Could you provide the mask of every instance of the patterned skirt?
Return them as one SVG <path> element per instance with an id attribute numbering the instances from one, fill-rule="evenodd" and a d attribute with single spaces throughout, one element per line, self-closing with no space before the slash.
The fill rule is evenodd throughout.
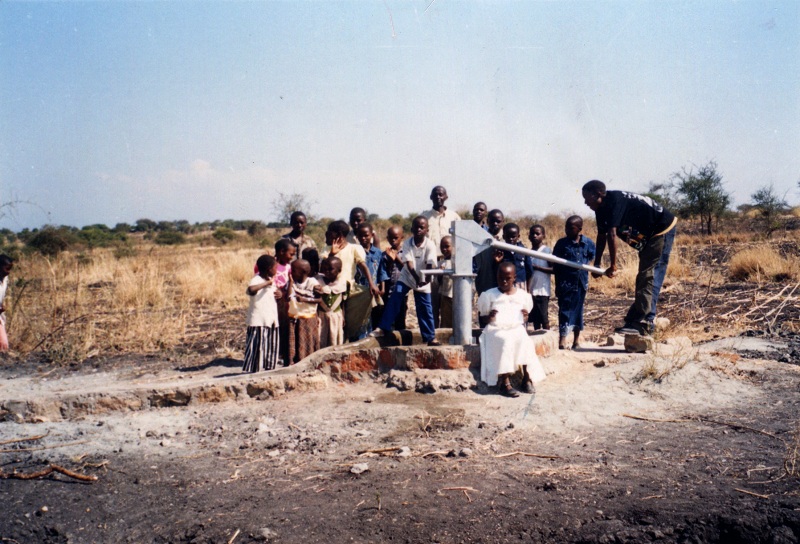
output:
<path id="1" fill-rule="evenodd" d="M 254 326 L 247 328 L 246 339 L 245 355 L 243 367 L 243 372 L 255 372 L 274 369 L 277 365 L 279 357 L 279 349 L 280 345 L 279 336 L 279 326 L 266 327 Z"/>
<path id="2" fill-rule="evenodd" d="M 320 349 L 320 332 L 319 319 L 315 316 L 310 318 L 289 318 L 288 350 L 289 364 L 295 364 L 316 351 Z"/>

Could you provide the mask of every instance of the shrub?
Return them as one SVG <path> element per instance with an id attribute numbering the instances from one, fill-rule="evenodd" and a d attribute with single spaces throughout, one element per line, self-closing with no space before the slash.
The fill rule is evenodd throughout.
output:
<path id="1" fill-rule="evenodd" d="M 185 235 L 177 231 L 161 231 L 155 236 L 154 241 L 155 243 L 161 245 L 176 245 L 185 243 L 186 239 Z"/>
<path id="2" fill-rule="evenodd" d="M 66 250 L 78 242 L 77 236 L 66 227 L 46 227 L 31 236 L 27 241 L 26 245 L 44 255 L 49 256 L 56 256 L 61 252 Z"/>
<path id="3" fill-rule="evenodd" d="M 214 239 L 223 244 L 233 241 L 236 237 L 235 233 L 232 229 L 225 227 L 218 227 L 213 233 L 212 235 Z"/>

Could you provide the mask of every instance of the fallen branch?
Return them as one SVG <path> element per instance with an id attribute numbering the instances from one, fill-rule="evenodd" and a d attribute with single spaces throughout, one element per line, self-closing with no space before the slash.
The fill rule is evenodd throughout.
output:
<path id="1" fill-rule="evenodd" d="M 75 472 L 58 465 L 51 464 L 46 468 L 39 471 L 28 473 L 20 473 L 15 471 L 8 473 L 0 470 L 0 479 L 14 479 L 27 480 L 39 478 L 49 475 L 53 472 L 57 472 L 78 480 L 88 482 L 92 482 L 98 480 L 97 476 L 91 475 L 86 475 Z"/>
<path id="2" fill-rule="evenodd" d="M 377 454 L 389 452 L 397 451 L 401 449 L 401 447 L 391 447 L 387 448 L 373 449 L 366 450 L 362 450 L 357 452 L 358 455 L 361 455 L 369 453 L 373 453 Z"/>
<path id="3" fill-rule="evenodd" d="M 744 425 L 736 423 L 732 423 L 706 418 L 701 416 L 697 416 L 692 418 L 676 419 L 657 419 L 649 418 L 627 414 L 620 414 L 624 417 L 638 420 L 654 422 L 685 423 L 696 421 L 698 421 L 726 426 L 736 429 L 746 430 L 767 436 L 774 439 L 784 442 L 782 438 L 768 432 Z"/>
<path id="4" fill-rule="evenodd" d="M 527 457 L 533 457 L 547 459 L 562 459 L 562 457 L 554 455 L 548 455 L 538 454 L 520 451 L 515 451 L 507 453 L 495 455 L 492 457 L 497 458 L 503 458 L 520 455 Z"/>
<path id="5" fill-rule="evenodd" d="M 625 417 L 637 420 L 652 422 L 663 422 L 680 423 L 694 421 L 690 419 L 658 419 L 650 418 L 628 414 L 623 413 L 622 416 Z"/>
<path id="6" fill-rule="evenodd" d="M 40 435 L 33 436 L 14 439 L 4 441 L 0 441 L 0 445 L 4 445 L 21 442 L 38 440 L 45 437 L 49 435 L 49 430 L 47 433 Z"/>
<path id="7" fill-rule="evenodd" d="M 779 441 L 784 442 L 781 438 L 773 434 L 757 429 L 743 425 L 735 423 L 731 423 L 700 417 L 695 418 L 700 421 L 721 425 L 728 426 L 735 429 L 740 429 L 747 430 L 770 437 Z"/>
<path id="8" fill-rule="evenodd" d="M 423 458 L 428 456 L 433 455 L 445 456 L 450 453 L 450 450 L 442 450 L 438 451 L 433 451 L 426 453 L 421 456 Z"/>
<path id="9" fill-rule="evenodd" d="M 753 496 L 764 499 L 768 499 L 771 497 L 769 496 L 760 494 L 745 490 L 737 488 L 734 488 L 735 491 Z"/>

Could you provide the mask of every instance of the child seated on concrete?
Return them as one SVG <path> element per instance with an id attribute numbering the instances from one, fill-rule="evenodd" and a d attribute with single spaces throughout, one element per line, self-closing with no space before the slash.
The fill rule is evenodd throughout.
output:
<path id="1" fill-rule="evenodd" d="M 518 369 L 522 369 L 522 392 L 535 393 L 534 383 L 545 379 L 545 373 L 537 355 L 533 340 L 526 332 L 525 324 L 532 306 L 532 300 L 526 291 L 515 288 L 516 268 L 512 262 L 503 262 L 499 264 L 497 276 L 498 287 L 483 292 L 478 299 L 478 311 L 483 331 L 479 339 L 481 359 L 481 380 L 490 386 L 497 386 L 499 394 L 509 397 L 519 397 L 517 391 L 512 387 L 510 378 Z"/>
<path id="2" fill-rule="evenodd" d="M 572 350 L 580 348 L 580 333 L 584 327 L 583 315 L 585 298 L 588 287 L 588 272 L 563 265 L 553 264 L 558 305 L 559 329 L 559 349 L 568 349 L 568 333 L 573 332 Z M 573 215 L 567 219 L 565 226 L 566 237 L 559 239 L 554 246 L 553 255 L 576 263 L 587 264 L 591 263 L 595 256 L 595 245 L 593 241 L 581 234 L 583 223 L 581 216 Z"/>

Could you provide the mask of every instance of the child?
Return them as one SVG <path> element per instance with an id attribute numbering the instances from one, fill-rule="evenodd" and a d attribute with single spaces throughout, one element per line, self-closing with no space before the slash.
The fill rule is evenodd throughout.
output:
<path id="1" fill-rule="evenodd" d="M 383 303 L 381 287 L 386 278 L 380 276 L 380 265 L 382 254 L 381 250 L 377 246 L 373 244 L 374 232 L 372 226 L 368 223 L 364 222 L 359 225 L 357 232 L 357 239 L 360 245 L 365 250 L 365 262 L 368 270 L 378 288 L 380 293 L 380 297 L 373 297 L 373 305 L 370 318 L 364 325 L 358 335 L 359 338 L 365 338 L 373 328 L 373 324 L 377 324 L 380 316 Z M 356 282 L 363 287 L 368 287 L 368 283 L 366 277 L 359 271 L 356 275 Z"/>
<path id="2" fill-rule="evenodd" d="M 289 325 L 288 340 L 288 360 L 290 365 L 298 362 L 319 349 L 320 344 L 319 329 L 319 320 L 317 316 L 317 311 L 320 298 L 314 294 L 314 287 L 319 285 L 317 280 L 310 275 L 311 267 L 307 260 L 297 259 L 291 263 L 291 275 L 289 285 L 288 321 Z"/>
<path id="3" fill-rule="evenodd" d="M 8 351 L 9 345 L 5 323 L 5 312 L 4 301 L 6 294 L 9 280 L 8 279 L 10 273 L 13 267 L 13 259 L 6 254 L 0 254 L 0 352 Z"/>
<path id="4" fill-rule="evenodd" d="M 387 240 L 389 247 L 382 255 L 378 273 L 380 278 L 384 278 L 380 288 L 384 305 L 380 310 L 381 316 L 374 321 L 376 324 L 380 322 L 391 294 L 395 289 L 396 284 L 399 281 L 400 273 L 403 267 L 402 259 L 403 229 L 398 226 L 392 226 L 387 231 Z M 393 330 L 401 330 L 406 328 L 407 298 L 403 298 L 401 306 L 397 316 L 394 321 L 393 326 Z"/>
<path id="5" fill-rule="evenodd" d="M 344 344 L 344 320 L 343 303 L 344 295 L 347 289 L 347 284 L 341 276 L 342 264 L 340 258 L 330 256 L 320 262 L 320 273 L 316 278 L 318 283 L 313 290 L 315 295 L 320 297 L 318 315 L 320 322 L 320 348 Z"/>
<path id="6" fill-rule="evenodd" d="M 503 251 L 503 261 L 515 263 L 516 273 L 515 287 L 522 290 L 527 291 L 527 284 L 528 280 L 533 274 L 533 270 L 529 257 L 513 251 Z M 524 248 L 524 246 L 520 241 L 520 230 L 518 225 L 514 223 L 508 223 L 503 226 L 503 239 L 505 243 Z"/>
<path id="7" fill-rule="evenodd" d="M 309 262 L 311 269 L 311 277 L 316 277 L 319 273 L 320 258 L 318 250 L 315 248 L 307 248 L 302 250 L 301 258 Z"/>
<path id="8" fill-rule="evenodd" d="M 326 234 L 326 242 L 329 246 L 328 256 L 337 256 L 342 262 L 341 274 L 348 287 L 348 292 L 344 303 L 345 321 L 345 338 L 351 341 L 358 340 L 363 332 L 364 325 L 370 320 L 373 297 L 380 297 L 380 292 L 373 280 L 365 261 L 365 252 L 360 245 L 348 243 L 347 238 L 349 231 L 349 226 L 342 220 L 330 222 Z M 356 271 L 361 272 L 370 287 L 366 288 L 355 282 Z"/>
<path id="9" fill-rule="evenodd" d="M 588 272 L 562 265 L 554 264 L 553 268 L 555 279 L 559 313 L 559 349 L 568 349 L 567 340 L 570 331 L 573 332 L 572 350 L 580 348 L 579 335 L 584 326 L 583 317 L 583 310 L 586 293 L 588 286 Z M 567 219 L 565 229 L 566 237 L 559 239 L 553 250 L 553 255 L 578 263 L 585 264 L 592 262 L 595 256 L 595 243 L 581 234 L 583 223 L 581 216 L 573 215 Z"/>
<path id="10" fill-rule="evenodd" d="M 347 241 L 353 244 L 360 245 L 357 234 L 359 227 L 363 224 L 367 223 L 367 211 L 360 207 L 356 207 L 351 210 L 349 216 L 349 223 L 351 230 L 347 236 Z M 377 247 L 380 247 L 380 241 L 376 233 L 373 232 L 371 240 L 371 244 Z"/>
<path id="11" fill-rule="evenodd" d="M 452 328 L 453 324 L 453 284 L 451 275 L 442 275 L 440 278 L 440 286 L 439 290 L 440 302 L 439 306 L 440 310 L 440 326 L 443 328 Z M 451 235 L 445 235 L 440 242 L 440 249 L 442 257 L 439 261 L 439 268 L 445 270 L 453 268 L 452 254 L 453 248 L 453 241 Z"/>
<path id="12" fill-rule="evenodd" d="M 481 380 L 490 386 L 497 386 L 500 395 L 514 398 L 520 396 L 511 385 L 510 377 L 518 368 L 522 368 L 522 392 L 535 393 L 533 382 L 543 380 L 546 376 L 538 358 L 533 340 L 526 332 L 525 325 L 532 306 L 532 300 L 525 291 L 515 286 L 516 268 L 512 262 L 501 262 L 498 268 L 497 287 L 483 292 L 478 299 L 479 318 L 484 329 L 479 339 L 481 358 Z"/>
<path id="13" fill-rule="evenodd" d="M 305 234 L 305 230 L 307 225 L 307 219 L 305 214 L 300 211 L 294 211 L 290 217 L 290 223 L 292 230 L 281 237 L 295 243 L 297 255 L 302 255 L 303 251 L 309 248 L 316 248 L 316 244 L 313 239 Z"/>
<path id="14" fill-rule="evenodd" d="M 378 328 L 373 331 L 372 336 L 380 337 L 387 333 L 391 332 L 394 321 L 400 311 L 401 306 L 409 291 L 413 289 L 414 293 L 418 320 L 421 334 L 430 347 L 442 345 L 435 338 L 435 333 L 429 281 L 420 277 L 418 270 L 434 268 L 437 262 L 437 250 L 433 242 L 427 237 L 428 231 L 428 220 L 422 216 L 416 216 L 412 222 L 412 237 L 404 242 L 402 248 L 402 257 L 403 265 L 398 282 L 392 292 Z"/>
<path id="15" fill-rule="evenodd" d="M 289 340 L 288 335 L 289 330 L 288 323 L 288 286 L 291 269 L 291 263 L 295 258 L 297 248 L 293 242 L 285 238 L 280 238 L 275 245 L 275 251 L 277 264 L 274 279 L 275 288 L 281 291 L 283 296 L 278 301 L 278 313 L 280 333 L 281 354 L 282 364 L 287 367 L 290 363 L 288 355 Z"/>
<path id="16" fill-rule="evenodd" d="M 473 221 L 483 228 L 483 229 L 488 231 L 488 228 L 486 224 L 486 220 L 488 208 L 485 202 L 479 201 L 474 204 L 472 213 L 473 217 Z"/>
<path id="17" fill-rule="evenodd" d="M 531 257 L 530 261 L 534 274 L 529 278 L 528 289 L 533 299 L 533 308 L 528 319 L 533 326 L 534 330 L 550 328 L 548 310 L 551 293 L 551 282 L 550 275 L 554 272 L 551 264 L 543 259 Z M 548 246 L 544 245 L 545 229 L 542 225 L 536 224 L 529 229 L 529 239 L 533 249 L 542 253 L 551 254 L 551 250 Z"/>
<path id="18" fill-rule="evenodd" d="M 475 289 L 478 295 L 492 288 L 497 287 L 497 269 L 498 263 L 502 261 L 504 254 L 502 250 L 486 249 L 476 255 L 473 259 L 473 271 L 476 275 L 474 282 Z M 492 209 L 487 216 L 487 231 L 495 240 L 501 240 L 502 228 L 504 221 L 504 215 L 502 211 L 498 209 Z"/>
<path id="19" fill-rule="evenodd" d="M 243 367 L 243 372 L 255 372 L 274 369 L 278 363 L 280 348 L 278 313 L 276 301 L 282 297 L 282 292 L 276 288 L 274 281 L 277 263 L 274 257 L 267 255 L 263 255 L 256 260 L 259 273 L 252 278 L 246 291 L 250 299 L 247 317 L 247 329 L 245 355 Z"/>

